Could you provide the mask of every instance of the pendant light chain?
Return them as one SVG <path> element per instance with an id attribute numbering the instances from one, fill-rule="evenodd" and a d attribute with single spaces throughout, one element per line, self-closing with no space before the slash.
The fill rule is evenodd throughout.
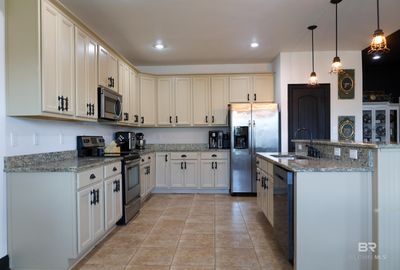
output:
<path id="1" fill-rule="evenodd" d="M 312 29 L 312 71 L 315 72 L 314 65 L 314 29 Z"/>
<path id="2" fill-rule="evenodd" d="M 377 28 L 380 29 L 380 15 L 379 12 L 380 14 L 379 9 L 379 0 L 377 0 Z"/>
<path id="3" fill-rule="evenodd" d="M 338 7 L 337 3 L 335 4 L 336 10 L 336 17 L 335 15 L 336 23 L 336 58 L 338 55 Z"/>

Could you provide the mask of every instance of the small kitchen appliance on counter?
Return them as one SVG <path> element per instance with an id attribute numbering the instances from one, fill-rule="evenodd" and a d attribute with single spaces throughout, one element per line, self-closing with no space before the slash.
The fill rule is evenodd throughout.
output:
<path id="1" fill-rule="evenodd" d="M 121 131 L 123 132 L 116 132 L 114 135 L 114 139 L 117 144 L 120 148 L 122 152 L 128 152 L 133 151 L 136 147 L 136 136 L 134 132 L 125 132 Z"/>
<path id="2" fill-rule="evenodd" d="M 142 133 L 136 133 L 136 149 L 142 150 L 145 149 L 146 141 L 144 138 L 144 134 Z"/>
<path id="3" fill-rule="evenodd" d="M 122 217 L 118 222 L 119 225 L 127 224 L 139 211 L 141 206 L 140 193 L 140 172 L 139 168 L 140 164 L 140 155 L 134 149 L 128 150 L 124 148 L 124 151 L 116 153 L 104 153 L 105 139 L 101 136 L 77 136 L 77 148 L 79 157 L 123 157 L 121 162 L 122 180 L 122 197 L 123 213 Z M 129 148 L 129 143 L 123 147 Z M 129 138 L 129 134 L 127 137 L 123 136 L 123 138 Z M 116 132 L 115 136 L 117 136 Z"/>
<path id="4" fill-rule="evenodd" d="M 222 149 L 223 147 L 223 131 L 209 131 L 209 149 Z"/>

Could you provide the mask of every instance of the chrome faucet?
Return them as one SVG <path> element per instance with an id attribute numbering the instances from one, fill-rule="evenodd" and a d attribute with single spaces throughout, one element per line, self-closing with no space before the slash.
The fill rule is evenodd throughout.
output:
<path id="1" fill-rule="evenodd" d="M 294 135 L 294 139 L 297 139 L 297 136 L 299 132 L 307 132 L 309 136 L 310 142 L 310 144 L 305 146 L 308 148 L 307 154 L 308 156 L 317 158 L 321 158 L 321 154 L 319 150 L 314 147 L 313 142 L 313 138 L 312 133 L 309 129 L 305 128 L 300 128 L 296 130 Z"/>

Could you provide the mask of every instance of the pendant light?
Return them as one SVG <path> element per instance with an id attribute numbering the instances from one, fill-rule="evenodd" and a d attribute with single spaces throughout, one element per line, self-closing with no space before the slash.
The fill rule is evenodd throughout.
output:
<path id="1" fill-rule="evenodd" d="M 336 53 L 331 66 L 331 74 L 335 74 L 339 73 L 343 71 L 343 67 L 339 56 L 338 55 L 338 3 L 339 3 L 343 0 L 331 0 L 330 2 L 335 5 L 335 20 L 336 24 L 335 37 L 336 47 L 335 51 Z"/>
<path id="2" fill-rule="evenodd" d="M 389 47 L 388 49 L 387 44 L 386 38 L 382 29 L 380 29 L 380 25 L 379 8 L 379 0 L 377 0 L 377 30 L 374 32 L 370 47 L 370 49 L 367 54 L 374 54 L 374 55 L 387 52 L 389 51 Z"/>
<path id="3" fill-rule="evenodd" d="M 317 76 L 315 72 L 314 65 L 314 31 L 317 27 L 316 25 L 312 25 L 308 27 L 309 31 L 310 29 L 312 33 L 312 71 L 310 75 L 309 82 L 308 84 L 311 86 L 313 86 L 318 85 L 318 81 Z"/>

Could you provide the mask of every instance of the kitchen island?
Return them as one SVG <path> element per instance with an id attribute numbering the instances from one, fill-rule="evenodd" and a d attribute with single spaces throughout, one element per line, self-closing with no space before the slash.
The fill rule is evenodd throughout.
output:
<path id="1" fill-rule="evenodd" d="M 257 153 L 257 193 L 259 205 L 274 229 L 274 234 L 288 256 L 292 253 L 295 270 L 323 269 L 349 269 L 360 270 L 371 269 L 372 263 L 368 256 L 363 257 L 358 250 L 359 243 L 372 242 L 372 195 L 371 190 L 372 168 L 360 162 L 353 163 L 332 159 L 316 159 L 294 154 L 270 153 Z M 287 178 L 281 176 L 287 173 Z M 366 255 L 370 255 L 367 251 Z"/>

